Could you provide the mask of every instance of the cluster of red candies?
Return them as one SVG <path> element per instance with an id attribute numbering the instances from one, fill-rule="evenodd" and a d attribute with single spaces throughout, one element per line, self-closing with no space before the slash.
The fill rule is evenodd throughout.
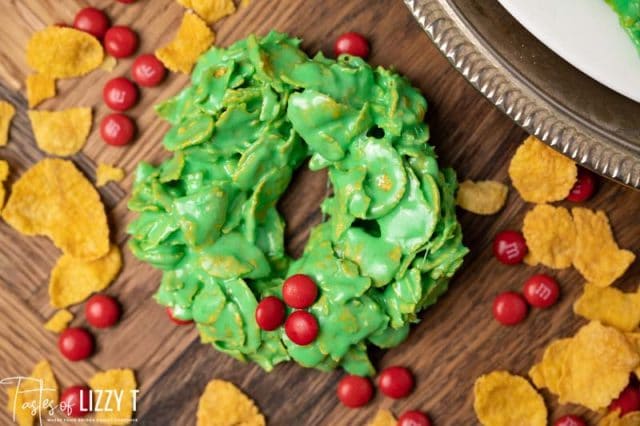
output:
<path id="1" fill-rule="evenodd" d="M 510 326 L 518 324 L 525 319 L 528 311 L 528 305 L 539 308 L 547 308 L 555 304 L 559 296 L 559 286 L 555 279 L 545 274 L 535 274 L 524 283 L 522 294 L 514 291 L 506 291 L 496 296 L 493 303 L 493 317 L 502 324 Z M 493 252 L 496 258 L 502 263 L 508 265 L 520 264 L 528 252 L 528 248 L 521 232 L 512 230 L 505 230 L 497 234 L 493 242 Z M 572 202 L 583 202 L 592 197 L 596 187 L 596 179 L 594 174 L 584 169 L 579 168 L 577 180 L 566 199 Z"/>
<path id="2" fill-rule="evenodd" d="M 132 66 L 131 72 L 134 82 L 124 76 L 112 79 L 106 83 L 103 89 L 103 99 L 106 105 L 115 112 L 107 115 L 102 120 L 100 126 L 101 137 L 108 144 L 116 146 L 125 145 L 132 141 L 135 134 L 136 128 L 132 119 L 123 113 L 131 108 L 138 102 L 139 92 L 136 83 L 143 87 L 153 87 L 162 82 L 166 74 L 166 70 L 163 64 L 152 54 L 144 54 L 137 57 Z M 101 41 L 107 54 L 118 59 L 131 57 L 137 50 L 139 42 L 137 33 L 127 26 L 111 25 L 109 18 L 103 11 L 92 7 L 88 7 L 80 10 L 74 18 L 73 28 L 89 33 Z M 132 3 L 136 0 L 117 0 L 122 3 Z"/>
<path id="3" fill-rule="evenodd" d="M 58 339 L 58 347 L 63 356 L 71 361 L 77 361 L 85 359 L 93 354 L 95 347 L 93 335 L 84 327 L 70 327 L 62 331 Z M 99 329 L 107 328 L 116 324 L 121 316 L 121 308 L 117 300 L 110 296 L 102 294 L 97 294 L 88 299 L 85 305 L 85 319 L 92 326 Z M 65 412 L 71 417 L 81 417 L 86 415 L 89 411 L 81 411 L 80 401 L 85 409 L 89 406 L 89 388 L 85 385 L 76 385 L 65 389 L 61 394 L 60 403 L 66 407 Z"/>
<path id="4" fill-rule="evenodd" d="M 378 376 L 377 385 L 381 392 L 385 395 L 391 398 L 396 399 L 404 398 L 410 394 L 414 387 L 414 378 L 411 372 L 407 368 L 398 366 L 391 366 L 382 370 Z M 355 375 L 347 375 L 340 380 L 337 389 L 337 396 L 344 405 L 351 408 L 356 408 L 364 406 L 370 401 L 373 396 L 374 390 L 372 383 L 368 378 Z M 431 423 L 427 415 L 420 411 L 412 410 L 404 413 L 398 418 L 398 426 L 430 426 Z"/>
<path id="5" fill-rule="evenodd" d="M 307 345 L 315 341 L 319 331 L 318 321 L 313 314 L 305 310 L 315 302 L 318 294 L 318 287 L 311 277 L 303 274 L 295 274 L 285 280 L 282 289 L 282 297 L 284 301 L 275 296 L 267 296 L 258 303 L 255 313 L 256 324 L 264 331 L 273 331 L 284 323 L 285 333 L 292 342 L 302 346 Z M 296 309 L 286 317 L 285 304 L 291 308 Z"/>

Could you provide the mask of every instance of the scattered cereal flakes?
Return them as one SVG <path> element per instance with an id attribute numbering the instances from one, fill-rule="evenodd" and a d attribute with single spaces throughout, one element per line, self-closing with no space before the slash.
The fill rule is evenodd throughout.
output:
<path id="1" fill-rule="evenodd" d="M 233 0 L 177 0 L 177 2 L 186 8 L 190 8 L 204 20 L 208 23 L 212 24 L 224 17 L 234 13 L 236 9 Z"/>
<path id="2" fill-rule="evenodd" d="M 59 333 L 63 331 L 67 328 L 69 323 L 73 320 L 74 316 L 71 312 L 65 309 L 60 309 L 44 324 L 44 328 L 55 333 Z"/>
<path id="3" fill-rule="evenodd" d="M 54 78 L 67 78 L 81 76 L 99 67 L 103 60 L 104 52 L 101 44 L 96 38 L 85 32 L 65 27 L 51 26 L 33 34 L 28 43 L 26 53 L 29 66 L 40 73 L 49 75 Z"/>
<path id="4" fill-rule="evenodd" d="M 8 178 L 9 172 L 9 166 L 8 162 L 4 160 L 0 160 L 0 211 L 4 204 L 5 196 L 6 194 L 4 186 L 4 182 Z"/>
<path id="5" fill-rule="evenodd" d="M 92 113 L 91 108 L 74 108 L 58 111 L 28 111 L 29 116 L 37 145 L 43 151 L 50 154 L 60 156 L 69 156 L 78 152 L 84 147 L 91 128 L 92 120 Z"/>
<path id="6" fill-rule="evenodd" d="M 612 327 L 605 326 L 595 320 L 581 328 L 571 340 L 565 360 L 561 370 L 561 375 L 558 385 L 558 395 L 560 404 L 572 403 L 579 404 L 593 410 L 597 410 L 608 406 L 612 400 L 616 398 L 628 383 L 630 374 L 640 363 L 640 357 L 636 350 L 623 333 Z"/>
<path id="7" fill-rule="evenodd" d="M 21 426 L 32 426 L 39 411 L 44 413 L 58 404 L 58 387 L 57 382 L 49 364 L 47 360 L 41 360 L 34 368 L 28 378 L 24 378 L 17 386 L 13 386 L 8 389 L 7 407 L 11 415 L 15 417 L 15 421 Z M 30 407 L 34 407 L 33 411 Z"/>
<path id="8" fill-rule="evenodd" d="M 199 401 L 197 415 L 197 426 L 217 426 L 232 425 L 255 426 L 262 426 L 266 425 L 264 417 L 259 411 L 254 402 L 232 383 L 221 380 L 212 380 L 208 384 Z"/>
<path id="9" fill-rule="evenodd" d="M 99 163 L 96 172 L 96 186 L 99 187 L 106 185 L 109 181 L 119 182 L 125 177 L 125 173 L 123 169 L 110 165 L 103 163 Z"/>
<path id="10" fill-rule="evenodd" d="M 547 419 L 547 410 L 542 398 L 529 382 L 522 377 L 513 375 L 505 371 L 495 371 L 477 378 L 474 387 L 474 409 L 481 424 L 485 426 L 511 426 L 515 425 L 540 426 L 545 426 Z"/>
<path id="11" fill-rule="evenodd" d="M 170 43 L 163 47 L 158 49 L 155 53 L 157 57 L 166 67 L 175 72 L 189 73 L 200 55 L 206 51 L 215 42 L 215 36 L 206 23 L 195 14 L 187 11 L 184 15 L 176 36 Z"/>
<path id="12" fill-rule="evenodd" d="M 625 336 L 632 346 L 638 353 L 640 356 L 640 335 L 639 331 L 634 333 L 625 333 Z M 636 377 L 640 377 L 640 365 L 634 370 L 634 375 L 635 373 Z"/>
<path id="13" fill-rule="evenodd" d="M 508 172 L 514 186 L 524 200 L 529 202 L 542 203 L 563 200 L 569 193 L 577 179 L 577 167 L 574 162 L 533 136 L 529 136 L 517 150 L 511 161 Z"/>
<path id="14" fill-rule="evenodd" d="M 552 268 L 561 269 L 571 266 L 576 244 L 576 230 L 571 216 L 566 208 L 541 204 L 536 206 L 525 215 L 523 227 L 523 234 L 529 250 L 526 261 L 531 264 L 539 263 Z"/>
<path id="15" fill-rule="evenodd" d="M 566 360 L 572 338 L 566 338 L 564 339 L 559 339 L 551 343 L 545 350 L 542 361 L 531 368 L 529 375 L 532 381 L 537 388 L 541 388 L 545 387 L 555 394 L 559 392 L 559 381 L 561 377 L 561 370 Z"/>
<path id="16" fill-rule="evenodd" d="M 615 288 L 609 287 L 599 287 L 588 282 L 584 287 L 584 292 L 573 305 L 574 313 L 590 320 L 600 321 L 601 323 L 615 327 L 620 330 L 625 331 L 631 331 L 640 325 L 640 292 L 632 293 L 625 293 Z"/>
<path id="17" fill-rule="evenodd" d="M 12 104 L 5 101 L 0 100 L 0 146 L 4 146 L 7 144 L 10 124 L 12 119 L 15 114 L 15 109 Z"/>
<path id="18" fill-rule="evenodd" d="M 376 414 L 373 420 L 370 422 L 368 426 L 397 426 L 397 421 L 391 411 L 384 409 L 379 409 Z"/>
<path id="19" fill-rule="evenodd" d="M 640 412 L 636 411 L 628 413 L 621 417 L 618 410 L 609 413 L 599 421 L 598 426 L 640 426 Z"/>
<path id="20" fill-rule="evenodd" d="M 573 208 L 572 212 L 576 230 L 576 244 L 573 264 L 586 280 L 600 287 L 607 287 L 623 274 L 635 259 L 633 252 L 619 248 L 613 236 L 609 221 L 605 213 L 601 211 L 596 212 L 583 208 Z"/>
<path id="21" fill-rule="evenodd" d="M 117 245 L 112 244 L 107 255 L 96 260 L 88 261 L 79 260 L 69 255 L 64 255 L 59 258 L 51 273 L 49 285 L 49 294 L 52 307 L 63 308 L 83 301 L 93 293 L 101 291 L 108 287 L 120 271 L 122 264 L 121 253 Z"/>
<path id="22" fill-rule="evenodd" d="M 12 192 L 2 213 L 6 222 L 18 231 L 26 235 L 47 235 L 64 253 L 79 259 L 92 260 L 105 256 L 109 250 L 109 232 L 104 207 L 96 190 L 71 161 L 50 158 L 42 160 L 26 171 L 12 187 Z"/>
<path id="23" fill-rule="evenodd" d="M 459 184 L 457 195 L 457 204 L 463 209 L 476 214 L 485 215 L 491 215 L 497 213 L 505 204 L 508 192 L 508 187 L 500 182 L 492 181 L 481 181 L 475 182 L 467 180 Z"/>
<path id="24" fill-rule="evenodd" d="M 117 65 L 117 60 L 114 56 L 107 55 L 104 59 L 100 66 L 100 69 L 105 70 L 103 71 L 109 72 L 113 71 Z"/>
<path id="25" fill-rule="evenodd" d="M 55 78 L 45 74 L 32 74 L 27 77 L 26 84 L 26 90 L 29 108 L 32 108 L 39 104 L 45 100 L 54 97 L 56 94 Z"/>
<path id="26" fill-rule="evenodd" d="M 96 412 L 95 416 L 95 420 L 100 423 L 111 425 L 121 425 L 130 423 L 126 420 L 132 420 L 133 410 L 133 402 L 137 396 L 137 385 L 133 370 L 129 369 L 114 369 L 96 373 L 88 382 L 89 386 L 94 390 L 112 390 L 114 393 L 123 395 L 118 405 L 116 398 L 110 398 L 105 405 L 105 411 Z"/>

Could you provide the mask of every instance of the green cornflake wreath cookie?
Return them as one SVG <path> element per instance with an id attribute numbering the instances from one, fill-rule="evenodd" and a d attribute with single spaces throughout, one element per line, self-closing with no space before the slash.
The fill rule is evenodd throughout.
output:
<path id="1" fill-rule="evenodd" d="M 250 36 L 226 49 L 214 48 L 202 56 L 192 74 L 192 85 L 156 108 L 159 114 L 173 125 L 162 142 L 174 155 L 157 167 L 140 163 L 128 208 L 141 214 L 129 227 L 131 249 L 136 256 L 165 272 L 156 298 L 160 304 L 170 307 L 177 318 L 195 320 L 203 341 L 240 360 L 253 360 L 269 371 L 275 364 L 292 359 L 304 366 L 327 370 L 340 366 L 352 374 L 369 375 L 375 373 L 367 355 L 367 343 L 383 348 L 394 347 L 404 340 L 419 311 L 436 302 L 466 254 L 455 212 L 456 175 L 452 169 L 439 169 L 433 148 L 426 143 L 430 132 L 423 122 L 426 100 L 401 76 L 382 68 L 374 69 L 360 58 L 344 55 L 335 61 L 318 54 L 312 60 L 298 48 L 300 41 L 274 31 L 264 37 Z M 313 229 L 302 258 L 292 261 L 285 252 L 283 238 L 284 222 L 276 207 L 295 170 L 309 156 L 311 170 L 327 169 L 334 193 L 321 204 L 328 220 Z M 258 328 L 254 316 L 258 300 L 270 295 L 280 296 L 283 279 L 298 272 L 311 276 L 319 287 L 319 298 L 309 310 L 317 318 L 321 332 L 310 345 L 298 346 L 288 339 L 282 327 L 269 333 Z"/>

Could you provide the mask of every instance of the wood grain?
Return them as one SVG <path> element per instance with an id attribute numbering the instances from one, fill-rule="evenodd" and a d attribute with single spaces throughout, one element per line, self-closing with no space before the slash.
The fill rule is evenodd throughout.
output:
<path id="1" fill-rule="evenodd" d="M 512 190 L 505 210 L 490 218 L 459 212 L 466 243 L 472 249 L 450 290 L 435 307 L 427 311 L 406 342 L 390 351 L 373 351 L 377 367 L 400 364 L 412 367 L 417 377 L 417 390 L 407 399 L 395 402 L 379 396 L 365 409 L 349 410 L 338 405 L 334 392 L 341 373 L 321 373 L 291 364 L 280 366 L 269 375 L 253 365 L 241 364 L 200 343 L 192 327 L 174 327 L 152 298 L 161 274 L 134 259 L 125 248 L 125 269 L 108 292 L 117 296 L 124 304 L 124 318 L 117 328 L 96 332 L 99 351 L 90 361 L 72 364 L 62 359 L 56 348 L 55 337 L 40 327 L 53 312 L 47 297 L 48 274 L 59 253 L 45 238 L 25 238 L 0 221 L 0 377 L 28 373 L 39 358 L 49 358 L 63 387 L 85 381 L 97 370 L 116 367 L 134 367 L 141 385 L 138 422 L 145 425 L 193 425 L 198 397 L 211 378 L 231 379 L 256 400 L 272 425 L 364 425 L 379 407 L 391 407 L 396 414 L 412 407 L 428 411 L 437 425 L 476 425 L 472 404 L 471 386 L 478 375 L 500 368 L 524 375 L 552 339 L 571 334 L 584 322 L 571 314 L 571 305 L 582 288 L 582 280 L 574 270 L 552 272 L 561 282 L 563 296 L 559 305 L 549 310 L 531 312 L 525 324 L 512 328 L 499 327 L 490 315 L 492 299 L 498 291 L 519 289 L 526 278 L 544 269 L 524 266 L 509 267 L 498 264 L 490 253 L 491 238 L 500 229 L 521 227 L 523 215 L 530 208 Z M 428 99 L 432 139 L 443 164 L 455 166 L 461 178 L 507 180 L 507 162 L 525 134 L 465 82 L 431 44 L 399 0 L 254 0 L 250 5 L 215 26 L 219 45 L 226 45 L 253 32 L 263 34 L 273 28 L 303 37 L 305 50 L 311 55 L 320 49 L 330 54 L 333 39 L 343 31 L 354 30 L 367 34 L 373 45 L 372 63 L 393 67 L 406 74 Z M 141 33 L 141 52 L 151 51 L 171 38 L 179 22 L 183 9 L 172 0 L 141 0 L 130 6 L 104 1 L 42 0 L 2 1 L 3 12 L 0 16 L 0 97 L 16 105 L 18 112 L 11 130 L 11 141 L 0 153 L 11 164 L 10 184 L 43 155 L 34 143 L 26 112 L 22 81 L 29 72 L 22 57 L 26 40 L 33 31 L 56 21 L 70 22 L 76 10 L 89 4 L 105 8 L 114 23 L 132 26 Z M 114 148 L 101 143 L 95 123 L 86 148 L 72 160 L 91 178 L 98 161 L 117 163 L 130 173 L 121 185 L 110 184 L 100 191 L 109 212 L 114 240 L 123 246 L 126 241 L 125 227 L 132 217 L 125 207 L 135 165 L 142 159 L 156 163 L 167 156 L 159 141 L 168 127 L 154 116 L 151 105 L 179 91 L 188 82 L 185 76 L 172 75 L 160 88 L 143 90 L 140 104 L 131 112 L 140 127 L 138 140 L 127 148 Z M 287 247 L 294 256 L 302 251 L 310 228 L 322 220 L 318 207 L 326 192 L 326 175 L 301 169 L 279 206 L 287 220 Z M 620 244 L 638 252 L 640 194 L 604 180 L 595 198 L 586 205 L 608 211 Z M 97 71 L 81 79 L 59 82 L 59 96 L 41 105 L 42 109 L 82 105 L 94 106 L 96 124 L 108 111 L 99 98 L 105 80 L 127 73 L 132 60 L 122 60 L 112 73 Z M 628 289 L 640 282 L 640 267 L 637 261 L 620 283 Z M 543 393 L 554 416 L 581 409 L 569 406 L 558 407 L 554 398 Z M 74 325 L 84 325 L 82 306 L 76 306 Z M 6 411 L 0 409 L 0 424 L 10 424 Z M 6 394 L 1 392 L 0 405 L 5 406 Z"/>

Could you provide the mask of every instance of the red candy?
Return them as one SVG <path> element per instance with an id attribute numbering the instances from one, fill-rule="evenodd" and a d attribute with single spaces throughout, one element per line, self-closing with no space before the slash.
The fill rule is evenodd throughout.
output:
<path id="1" fill-rule="evenodd" d="M 309 276 L 301 274 L 296 274 L 286 279 L 283 285 L 282 294 L 283 292 L 283 299 L 288 306 L 298 309 L 303 309 L 312 305 L 315 301 L 317 297 L 318 291 L 316 284 Z"/>
<path id="2" fill-rule="evenodd" d="M 615 400 L 612 401 L 608 408 L 610 412 L 617 410 L 621 411 L 620 412 L 620 416 L 623 416 L 628 413 L 634 411 L 640 410 L 640 389 L 637 387 L 632 385 L 628 385 Z"/>
<path id="3" fill-rule="evenodd" d="M 369 46 L 368 42 L 361 34 L 354 32 L 348 32 L 339 36 L 336 40 L 334 46 L 334 52 L 336 56 L 343 54 L 347 54 L 364 58 L 368 57 L 369 53 Z"/>
<path id="4" fill-rule="evenodd" d="M 566 199 L 573 202 L 583 202 L 591 198 L 595 191 L 596 187 L 596 176 L 591 172 L 580 167 L 578 170 L 577 180 Z"/>
<path id="5" fill-rule="evenodd" d="M 138 100 L 138 90 L 134 83 L 124 77 L 119 77 L 110 80 L 105 85 L 103 89 L 103 99 L 109 108 L 118 111 L 124 111 L 130 108 L 136 104 Z"/>
<path id="6" fill-rule="evenodd" d="M 398 419 L 397 426 L 431 426 L 431 423 L 427 415 L 419 411 L 412 410 L 414 411 L 408 411 L 402 414 Z"/>
<path id="7" fill-rule="evenodd" d="M 493 306 L 493 315 L 496 320 L 502 324 L 510 326 L 518 324 L 526 317 L 528 308 L 525 299 L 520 294 L 513 292 L 503 292 L 494 299 Z"/>
<path id="8" fill-rule="evenodd" d="M 566 415 L 559 418 L 554 422 L 554 426 L 587 426 L 587 423 L 580 417 L 576 415 Z"/>
<path id="9" fill-rule="evenodd" d="M 100 133 L 103 140 L 109 145 L 120 146 L 128 144 L 132 140 L 135 133 L 135 126 L 132 120 L 126 115 L 119 113 L 112 113 L 103 118 L 100 124 Z"/>
<path id="10" fill-rule="evenodd" d="M 293 343 L 303 346 L 311 343 L 317 338 L 319 327 L 316 318 L 311 313 L 304 311 L 295 311 L 289 315 L 285 323 L 285 333 Z"/>
<path id="11" fill-rule="evenodd" d="M 138 45 L 138 36 L 133 30 L 125 26 L 114 26 L 109 28 L 104 37 L 104 47 L 107 53 L 116 58 L 123 58 L 131 56 L 137 49 Z"/>
<path id="12" fill-rule="evenodd" d="M 71 361 L 78 361 L 88 358 L 94 352 L 94 343 L 92 335 L 86 329 L 75 327 L 71 327 L 63 331 L 60 335 L 58 341 L 58 347 L 63 356 Z"/>
<path id="13" fill-rule="evenodd" d="M 547 308 L 555 304 L 559 296 L 559 287 L 555 279 L 545 274 L 536 274 L 528 279 L 524 284 L 523 293 L 525 298 L 530 305 L 539 308 Z"/>
<path id="14" fill-rule="evenodd" d="M 82 385 L 75 385 L 77 386 L 72 386 L 64 390 L 60 397 L 60 410 L 64 412 L 69 417 L 77 418 L 86 416 L 89 412 L 90 400 L 90 391 L 89 387 Z"/>
<path id="15" fill-rule="evenodd" d="M 170 319 L 174 324 L 182 326 L 185 325 L 189 325 L 193 323 L 193 321 L 191 320 L 182 320 L 178 318 L 175 317 L 171 308 L 167 306 L 166 311 L 166 312 Z"/>
<path id="16" fill-rule="evenodd" d="M 340 380 L 337 387 L 337 395 L 342 404 L 351 408 L 357 408 L 366 405 L 371 399 L 373 395 L 373 387 L 369 379 L 354 375 L 347 375 Z"/>
<path id="17" fill-rule="evenodd" d="M 105 328 L 110 327 L 117 323 L 121 314 L 121 310 L 120 306 L 116 300 L 109 296 L 101 294 L 96 294 L 88 300 L 85 306 L 85 316 L 89 324 L 97 328 Z"/>
<path id="18" fill-rule="evenodd" d="M 270 296 L 261 300 L 257 306 L 255 313 L 256 324 L 262 329 L 268 331 L 274 330 L 281 326 L 284 321 L 285 315 L 285 307 L 282 301 L 278 298 L 274 296 Z"/>
<path id="19" fill-rule="evenodd" d="M 413 376 L 409 370 L 403 367 L 396 366 L 392 366 L 381 371 L 378 378 L 378 386 L 381 392 L 390 397 L 396 399 L 403 398 L 410 394 L 414 386 L 414 380 Z"/>
<path id="20" fill-rule="evenodd" d="M 110 26 L 109 20 L 105 13 L 98 9 L 89 7 L 80 10 L 76 15 L 74 19 L 73 26 L 77 29 L 88 33 L 101 40 L 105 35 Z"/>
<path id="21" fill-rule="evenodd" d="M 520 232 L 509 230 L 499 232 L 496 236 L 493 243 L 493 251 L 496 258 L 501 262 L 510 265 L 521 263 L 528 251 L 527 245 L 523 236 Z"/>
<path id="22" fill-rule="evenodd" d="M 165 77 L 166 73 L 166 69 L 162 63 L 152 54 L 144 54 L 137 57 L 132 66 L 132 74 L 133 80 L 141 86 L 146 87 L 152 87 L 158 85 Z"/>

